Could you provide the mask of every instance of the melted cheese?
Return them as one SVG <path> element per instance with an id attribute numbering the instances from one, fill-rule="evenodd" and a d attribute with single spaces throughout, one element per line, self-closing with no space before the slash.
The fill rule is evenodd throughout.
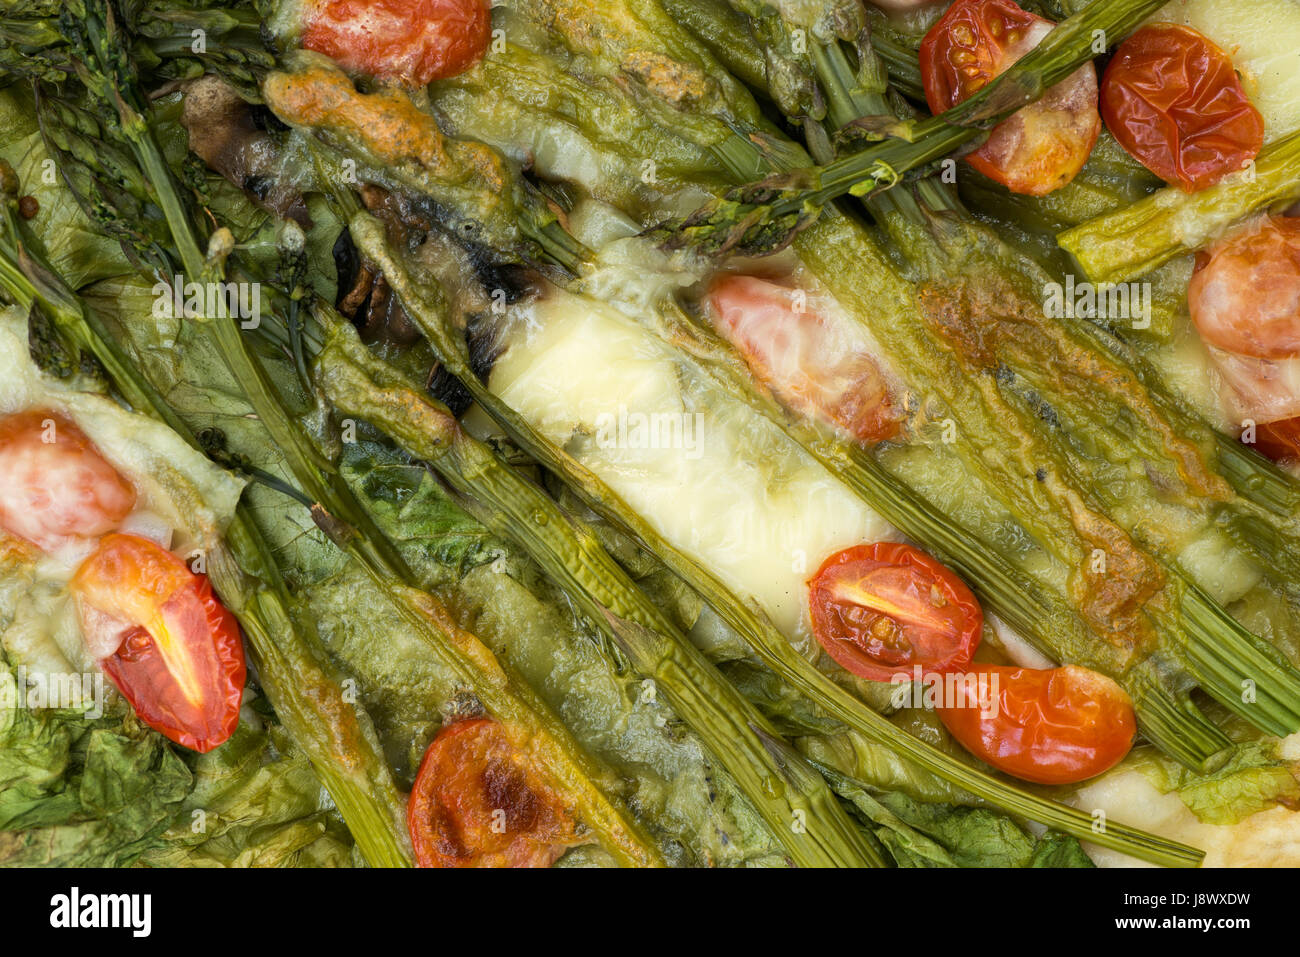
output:
<path id="1" fill-rule="evenodd" d="M 1300 812 L 1280 806 L 1257 812 L 1234 825 L 1214 825 L 1199 821 L 1174 793 L 1162 794 L 1139 771 L 1121 768 L 1098 779 L 1077 792 L 1070 802 L 1086 812 L 1104 811 L 1108 819 L 1144 829 L 1199 848 L 1206 852 L 1204 867 L 1300 867 Z M 1115 851 L 1089 845 L 1088 853 L 1098 865 L 1107 867 L 1150 866 Z M 1300 758 L 1300 737 L 1299 733 L 1283 741 L 1281 754 L 1290 759 Z"/>
<path id="2" fill-rule="evenodd" d="M 491 376 L 490 387 L 556 443 L 564 445 L 672 543 L 717 573 L 733 589 L 756 600 L 785 634 L 799 640 L 808 637 L 805 582 L 828 555 L 850 545 L 896 537 L 893 529 L 760 415 L 693 379 L 659 338 L 611 306 L 556 290 L 524 314 Z"/>

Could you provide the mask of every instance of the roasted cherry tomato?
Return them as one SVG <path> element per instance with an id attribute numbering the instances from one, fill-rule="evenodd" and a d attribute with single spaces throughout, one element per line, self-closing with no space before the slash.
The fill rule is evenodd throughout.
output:
<path id="1" fill-rule="evenodd" d="M 1291 460 L 1300 460 L 1300 417 L 1294 417 L 1257 426 L 1255 446 L 1261 453 L 1276 461 Z"/>
<path id="2" fill-rule="evenodd" d="M 179 744 L 202 753 L 223 743 L 236 729 L 247 668 L 238 625 L 233 615 L 215 598 L 206 577 L 194 574 L 180 559 L 152 541 L 134 535 L 112 534 L 103 538 L 95 552 L 79 567 L 72 581 L 88 646 L 115 650 L 100 660 L 100 666 L 145 723 Z"/>
<path id="3" fill-rule="evenodd" d="M 1068 666 L 1045 670 L 981 664 L 968 669 L 963 681 L 945 682 L 957 691 L 958 698 L 935 710 L 955 739 L 984 762 L 1015 777 L 1042 784 L 1071 784 L 1094 777 L 1118 763 L 1130 751 L 1136 731 L 1135 711 L 1126 692 L 1109 677 L 1079 666 Z"/>
<path id="4" fill-rule="evenodd" d="M 1196 268 L 1188 289 L 1189 312 L 1228 390 L 1224 396 L 1235 415 L 1262 426 L 1300 416 L 1300 220 L 1283 217 L 1260 217 L 1229 234 L 1206 251 L 1198 252 Z M 1269 440 L 1266 433 L 1256 430 L 1262 446 Z"/>
<path id="5" fill-rule="evenodd" d="M 1125 150 L 1159 177 L 1188 191 L 1199 190 L 1240 169 L 1261 150 L 1264 130 L 1262 118 L 1246 95 L 1228 56 L 1200 32 L 1172 23 L 1154 23 L 1139 30 L 1120 45 L 1105 72 L 1101 86 L 1101 109 L 1106 125 Z"/>
<path id="6" fill-rule="evenodd" d="M 307 0 L 302 46 L 329 56 L 346 69 L 417 86 L 465 72 L 483 57 L 491 37 L 489 0 Z"/>
<path id="7" fill-rule="evenodd" d="M 1300 218 L 1265 217 L 1231 233 L 1200 256 L 1188 289 L 1188 303 L 1191 317 L 1204 340 L 1224 350 L 1258 358 L 1281 359 L 1300 355 Z"/>
<path id="8" fill-rule="evenodd" d="M 801 291 L 751 276 L 726 275 L 713 282 L 706 299 L 716 330 L 736 347 L 752 371 L 784 404 L 805 415 L 829 420 L 863 442 L 876 442 L 897 435 L 901 415 L 892 402 L 889 387 L 880 369 L 862 341 L 853 338 L 854 328 L 833 325 Z"/>
<path id="9" fill-rule="evenodd" d="M 101 455 L 85 434 L 65 416 L 48 410 L 32 410 L 0 418 L 0 527 L 48 552 L 77 539 L 95 538 L 112 530 L 131 512 L 137 496 L 133 487 Z"/>
<path id="10" fill-rule="evenodd" d="M 544 783 L 510 739 L 505 726 L 491 719 L 467 719 L 445 726 L 426 750 L 408 804 L 408 825 L 419 867 L 547 867 L 561 856 L 567 848 L 582 842 L 558 794 Z"/>
<path id="11" fill-rule="evenodd" d="M 1089 62 L 1045 92 L 1039 100 L 1021 109 L 995 127 L 982 147 L 964 158 L 973 168 L 1017 193 L 1041 196 L 1070 182 L 1086 162 L 1101 130 L 1095 69 Z M 1024 10 L 1010 0 L 957 0 L 926 34 L 919 49 L 924 90 L 930 111 L 939 114 L 970 97 L 1034 48 L 1055 24 Z"/>
<path id="12" fill-rule="evenodd" d="M 918 664 L 927 673 L 960 670 L 967 666 L 980 640 L 983 620 L 981 608 L 968 587 L 951 571 L 920 550 L 906 544 L 888 542 L 850 547 L 829 557 L 808 584 L 813 633 L 826 652 L 846 670 L 866 679 L 886 681 L 896 674 L 911 674 Z"/>

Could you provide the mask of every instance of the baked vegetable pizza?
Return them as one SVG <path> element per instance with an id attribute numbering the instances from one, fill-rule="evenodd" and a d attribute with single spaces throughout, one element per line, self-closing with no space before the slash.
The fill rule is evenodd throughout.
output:
<path id="1" fill-rule="evenodd" d="M 1300 2 L 1285 0 L 237 0 L 4 0 L 0 39 L 0 862 L 7 866 L 890 867 L 1295 866 L 1300 860 Z"/>

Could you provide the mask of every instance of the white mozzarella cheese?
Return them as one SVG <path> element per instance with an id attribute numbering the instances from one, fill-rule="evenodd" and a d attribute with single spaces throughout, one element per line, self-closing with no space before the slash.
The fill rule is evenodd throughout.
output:
<path id="1" fill-rule="evenodd" d="M 807 638 L 806 581 L 826 557 L 845 546 L 897 537 L 896 531 L 773 426 L 749 408 L 694 380 L 654 334 L 604 303 L 555 291 L 527 314 L 530 331 L 515 335 L 492 373 L 491 388 L 554 441 L 567 447 L 673 543 L 719 574 L 735 590 L 756 600 L 788 636 Z"/>

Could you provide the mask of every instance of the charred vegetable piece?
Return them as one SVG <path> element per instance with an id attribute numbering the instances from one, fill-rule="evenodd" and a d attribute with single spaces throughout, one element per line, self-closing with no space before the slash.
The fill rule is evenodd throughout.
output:
<path id="1" fill-rule="evenodd" d="M 418 867 L 546 867 L 558 859 L 567 848 L 584 841 L 557 794 L 541 780 L 501 723 L 489 719 L 469 719 L 445 726 L 426 751 L 408 803 L 408 822 Z"/>
<path id="2" fill-rule="evenodd" d="M 210 167 L 255 199 L 258 204 L 282 218 L 291 218 L 304 228 L 310 228 L 311 222 L 302 195 L 287 176 L 281 151 L 273 136 L 257 122 L 253 106 L 242 99 L 231 85 L 212 75 L 205 75 L 188 86 L 185 93 L 181 122 L 187 131 L 190 149 Z"/>

